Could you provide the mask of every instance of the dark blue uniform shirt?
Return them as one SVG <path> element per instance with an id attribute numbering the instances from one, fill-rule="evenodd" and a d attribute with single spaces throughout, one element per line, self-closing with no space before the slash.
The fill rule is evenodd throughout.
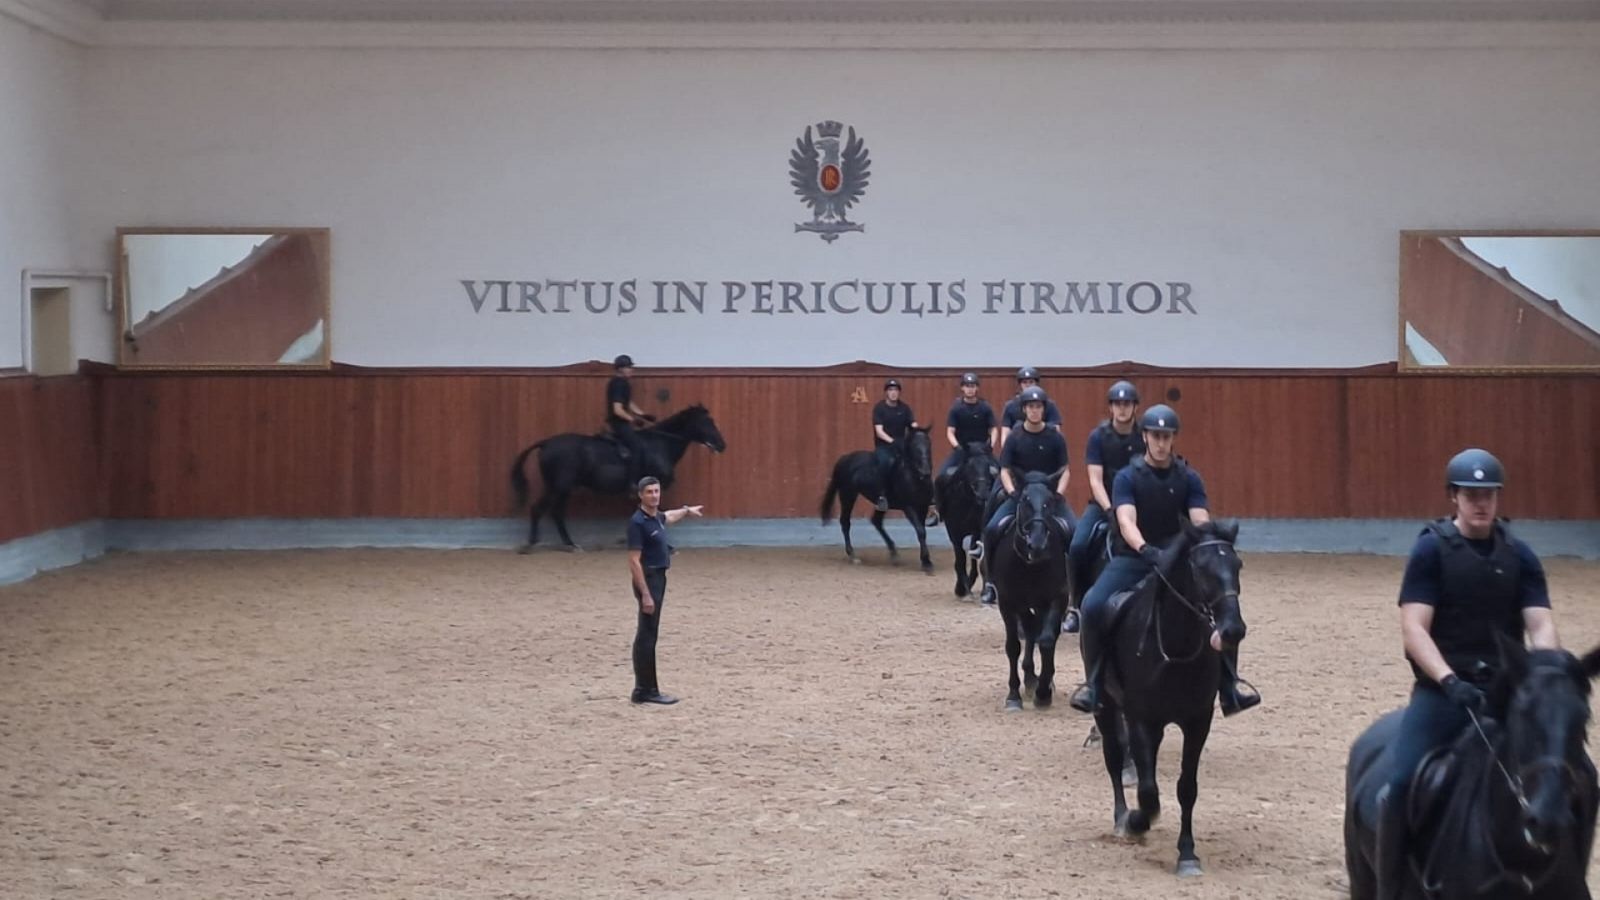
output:
<path id="1" fill-rule="evenodd" d="M 986 401 L 979 399 L 972 403 L 967 403 L 963 397 L 954 403 L 947 416 L 947 427 L 954 428 L 957 444 L 978 443 L 988 444 L 990 440 L 990 431 L 996 424 L 995 416 L 992 409 Z"/>
<path id="2" fill-rule="evenodd" d="M 641 550 L 641 564 L 646 568 L 666 569 L 670 567 L 670 551 L 667 535 L 665 514 L 658 511 L 655 517 L 648 516 L 642 508 L 636 510 L 629 522 L 627 534 L 629 550 Z"/>
<path id="3" fill-rule="evenodd" d="M 874 407 L 872 421 L 875 426 L 882 426 L 884 431 L 896 441 L 903 439 L 914 420 L 914 415 L 909 405 L 902 401 L 892 407 L 886 400 L 880 402 Z M 874 432 L 875 446 L 883 446 L 887 444 Z"/>
<path id="4" fill-rule="evenodd" d="M 606 388 L 606 421 L 627 424 L 631 423 L 630 419 L 619 416 L 614 411 L 613 404 L 621 404 L 625 411 L 631 402 L 631 384 L 628 378 L 619 375 L 611 378 L 608 382 Z"/>
<path id="5" fill-rule="evenodd" d="M 1128 466 L 1118 472 L 1114 480 L 1111 495 L 1113 508 L 1125 505 L 1136 505 L 1133 476 L 1133 466 Z M 1186 469 L 1187 479 L 1187 498 L 1184 511 L 1186 515 L 1188 509 L 1209 509 L 1208 500 L 1203 483 L 1199 475 L 1192 469 Z M 1158 469 L 1152 465 L 1151 470 L 1160 478 L 1170 477 L 1175 468 Z"/>
<path id="6" fill-rule="evenodd" d="M 1013 429 L 1003 449 L 1000 462 L 1002 466 L 1024 472 L 1037 472 L 1051 474 L 1068 465 L 1069 461 L 1067 444 L 1060 432 L 1048 426 L 1038 433 L 1029 432 L 1025 427 L 1019 425 Z"/>
<path id="7" fill-rule="evenodd" d="M 1439 537 L 1430 531 L 1422 534 L 1416 541 L 1405 569 L 1399 596 L 1401 603 L 1415 602 L 1437 607 L 1443 598 L 1441 594 L 1441 550 Z M 1521 608 L 1550 608 L 1546 576 L 1540 561 L 1527 544 L 1514 536 L 1510 539 L 1521 563 L 1519 602 Z M 1467 539 L 1467 543 L 1482 556 L 1489 556 L 1493 547 L 1493 539 Z"/>

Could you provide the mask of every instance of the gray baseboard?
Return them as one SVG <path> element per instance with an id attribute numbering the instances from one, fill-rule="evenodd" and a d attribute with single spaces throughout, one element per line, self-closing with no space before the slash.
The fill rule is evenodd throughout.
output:
<path id="1" fill-rule="evenodd" d="M 104 553 L 107 545 L 105 522 L 93 520 L 13 540 L 0 545 L 0 585 L 23 581 L 43 571 L 71 566 Z"/>
<path id="2" fill-rule="evenodd" d="M 186 550 L 267 550 L 327 548 L 513 548 L 523 543 L 526 525 L 521 519 L 358 519 L 107 520 L 87 522 L 0 544 L 0 585 L 26 579 L 40 571 L 68 566 L 111 550 L 142 552 Z M 1401 556 L 1408 553 L 1423 523 L 1413 519 L 1242 519 L 1239 546 L 1246 552 L 1343 553 Z M 838 523 L 821 524 L 815 519 L 688 520 L 672 527 L 673 543 L 683 547 L 835 547 L 841 545 Z M 1600 559 L 1600 520 L 1514 522 L 1513 528 L 1542 556 Z M 569 530 L 579 544 L 596 548 L 620 545 L 625 530 L 622 520 L 574 520 Z M 897 515 L 886 524 L 894 540 L 902 546 L 916 542 L 911 526 Z M 853 521 L 853 537 L 860 548 L 879 544 L 869 521 L 859 518 Z M 943 527 L 928 530 L 930 547 L 950 548 Z M 549 546 L 560 542 L 547 523 L 541 538 Z"/>

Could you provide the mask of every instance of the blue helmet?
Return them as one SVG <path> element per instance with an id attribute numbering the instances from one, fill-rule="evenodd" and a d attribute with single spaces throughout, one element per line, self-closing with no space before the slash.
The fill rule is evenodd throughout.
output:
<path id="1" fill-rule="evenodd" d="M 1048 398 L 1044 390 L 1035 385 L 1024 390 L 1020 395 L 1020 405 L 1025 406 L 1029 403 L 1036 402 L 1042 404 L 1048 404 Z"/>
<path id="2" fill-rule="evenodd" d="M 1502 465 L 1498 459 L 1487 451 L 1476 448 L 1469 448 L 1455 455 L 1448 463 L 1446 471 L 1447 486 L 1499 488 L 1503 486 L 1504 474 Z"/>
<path id="3" fill-rule="evenodd" d="M 1019 381 L 1028 380 L 1039 381 L 1040 377 L 1038 371 L 1032 367 L 1023 367 L 1017 371 L 1016 380 Z"/>
<path id="4" fill-rule="evenodd" d="M 1141 428 L 1147 432 L 1170 432 L 1176 434 L 1179 430 L 1180 424 L 1178 415 L 1173 408 L 1165 404 L 1157 404 L 1146 409 L 1141 417 Z"/>
<path id="5" fill-rule="evenodd" d="M 1138 403 L 1139 399 L 1138 389 L 1131 382 L 1121 379 L 1110 387 L 1107 394 L 1107 403 L 1123 401 Z"/>

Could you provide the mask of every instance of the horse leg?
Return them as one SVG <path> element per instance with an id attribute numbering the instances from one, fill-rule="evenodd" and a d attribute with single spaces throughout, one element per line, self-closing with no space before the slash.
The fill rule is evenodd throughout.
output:
<path id="1" fill-rule="evenodd" d="M 1202 717 L 1181 726 L 1183 741 L 1180 775 L 1177 786 L 1177 794 L 1181 809 L 1181 829 L 1178 844 L 1179 856 L 1175 873 L 1180 877 L 1189 877 L 1202 875 L 1200 860 L 1195 853 L 1192 826 L 1192 814 L 1198 791 L 1197 777 L 1200 757 L 1212 723 L 1212 715 L 1209 708 Z"/>
<path id="2" fill-rule="evenodd" d="M 883 539 L 888 549 L 891 562 L 898 563 L 898 553 L 897 548 L 885 529 L 883 525 L 886 513 L 875 510 L 871 518 L 871 522 Z"/>
<path id="3" fill-rule="evenodd" d="M 1054 623 L 1054 616 L 1045 615 L 1037 642 L 1039 650 L 1040 662 L 1039 680 L 1035 693 L 1035 708 L 1047 708 L 1052 705 L 1055 665 L 1055 652 L 1060 625 Z"/>
<path id="4" fill-rule="evenodd" d="M 1148 831 L 1160 814 L 1160 799 L 1156 773 L 1156 765 L 1164 731 L 1161 726 L 1153 726 L 1143 722 L 1129 721 L 1127 725 L 1128 731 L 1128 741 L 1138 773 L 1138 807 L 1129 811 L 1128 828 L 1133 835 L 1142 835 Z"/>
<path id="5" fill-rule="evenodd" d="M 847 556 L 852 564 L 860 564 L 860 560 L 856 557 L 851 540 L 851 520 L 853 509 L 857 496 L 857 492 L 847 487 L 842 487 L 839 492 L 839 524 L 843 539 Z"/>
<path id="6" fill-rule="evenodd" d="M 518 550 L 522 553 L 530 553 L 538 543 L 539 537 L 539 521 L 549 507 L 549 499 L 548 492 L 544 492 L 530 508 L 529 517 L 529 534 L 527 543 Z"/>
<path id="7" fill-rule="evenodd" d="M 1035 671 L 1034 660 L 1035 641 L 1033 630 L 1022 616 L 1016 616 L 1015 621 L 1016 628 L 1022 633 L 1023 651 L 1022 657 L 1023 683 L 1025 689 L 1031 692 L 1035 690 L 1039 682 Z"/>
<path id="8" fill-rule="evenodd" d="M 969 559 L 961 549 L 962 537 L 953 527 L 947 527 L 947 532 L 952 546 L 955 550 L 953 562 L 956 576 L 954 595 L 959 598 L 969 596 L 972 583 L 968 576 L 968 569 Z"/>
<path id="9" fill-rule="evenodd" d="M 571 494 L 563 493 L 557 495 L 553 502 L 552 513 L 558 532 L 564 544 L 571 550 L 575 552 L 581 552 L 582 548 L 576 544 L 570 535 L 567 527 L 566 518 L 567 504 Z"/>
<path id="10" fill-rule="evenodd" d="M 1100 710 L 1095 713 L 1096 727 L 1099 733 L 1104 762 L 1113 787 L 1114 803 L 1114 835 L 1120 838 L 1128 837 L 1128 811 L 1122 774 L 1127 747 L 1118 725 L 1120 711 L 1110 702 L 1102 701 Z"/>
<path id="11" fill-rule="evenodd" d="M 1005 621 L 1005 648 L 1008 660 L 1008 681 L 1009 689 L 1005 705 L 1006 711 L 1020 711 L 1022 707 L 1019 687 L 1020 683 L 1017 669 L 1021 646 L 1017 624 L 1013 617 L 1003 617 Z"/>
<path id="12" fill-rule="evenodd" d="M 927 542 L 925 518 L 927 514 L 927 507 L 913 508 L 911 513 L 906 517 L 910 520 L 917 537 L 920 551 L 920 567 L 924 574 L 929 576 L 933 576 L 933 568 Z"/>

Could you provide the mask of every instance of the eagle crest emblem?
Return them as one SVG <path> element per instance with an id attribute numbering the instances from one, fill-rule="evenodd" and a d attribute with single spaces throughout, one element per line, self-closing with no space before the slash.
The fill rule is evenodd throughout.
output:
<path id="1" fill-rule="evenodd" d="M 813 232 L 830 244 L 845 232 L 864 232 L 864 224 L 849 221 L 846 212 L 864 196 L 870 173 L 870 158 L 863 142 L 851 126 L 841 141 L 846 126 L 830 119 L 816 124 L 816 139 L 809 125 L 791 153 L 790 176 L 795 192 L 812 211 L 812 221 L 795 224 L 795 232 Z"/>

